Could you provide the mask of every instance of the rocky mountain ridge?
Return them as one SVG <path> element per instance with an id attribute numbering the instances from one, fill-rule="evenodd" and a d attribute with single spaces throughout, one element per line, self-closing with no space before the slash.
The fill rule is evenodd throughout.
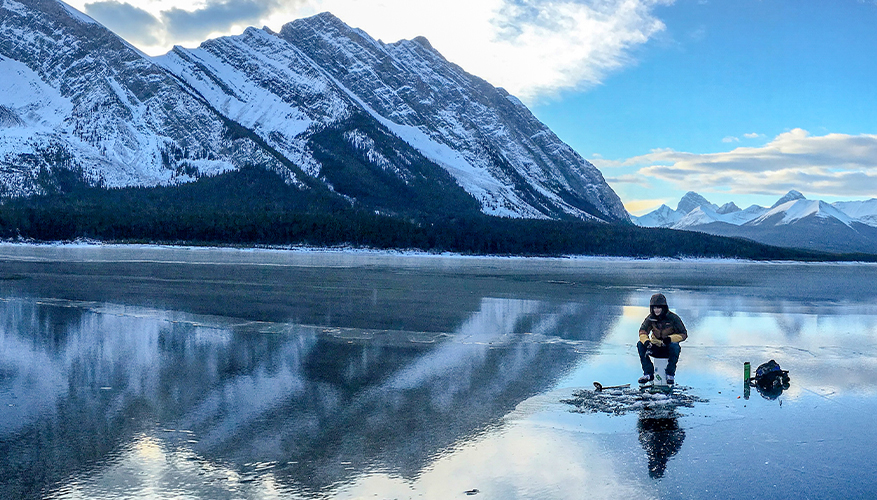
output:
<path id="1" fill-rule="evenodd" d="M 214 175 L 248 162 L 276 170 L 285 170 L 279 161 L 248 138 L 234 137 L 228 125 L 201 99 L 187 90 L 177 79 L 101 25 L 56 0 L 4 0 L 0 13 L 0 65 L 7 78 L 0 102 L 9 125 L 0 129 L 0 194 L 7 196 L 26 196 L 51 190 L 56 169 L 76 170 L 86 182 L 108 187 L 169 184 L 193 181 L 202 175 Z"/>
<path id="2" fill-rule="evenodd" d="M 597 170 L 538 121 L 520 101 L 445 60 L 423 37 L 385 45 L 327 13 L 289 23 L 278 33 L 249 27 L 243 34 L 206 41 L 196 49 L 175 48 L 165 56 L 149 58 L 104 27 L 58 0 L 4 0 L 0 12 L 0 67 L 15 76 L 0 96 L 0 196 L 30 196 L 63 189 L 59 173 L 74 172 L 88 184 L 109 187 L 176 185 L 253 165 L 270 170 L 306 195 L 337 197 L 355 206 L 395 215 L 424 209 L 448 215 L 476 212 L 512 218 L 579 219 L 613 222 L 630 220 L 620 201 Z M 450 201 L 424 207 L 439 197 Z"/>
<path id="3" fill-rule="evenodd" d="M 732 203 L 719 207 L 695 192 L 689 192 L 681 199 L 675 210 L 663 205 L 649 214 L 631 218 L 635 224 L 645 227 L 659 227 L 697 231 L 723 236 L 737 236 L 772 245 L 835 252 L 854 252 L 877 253 L 877 199 L 862 201 L 843 201 L 830 204 L 821 200 L 809 200 L 799 191 L 791 190 L 769 207 L 753 205 L 742 211 Z"/>

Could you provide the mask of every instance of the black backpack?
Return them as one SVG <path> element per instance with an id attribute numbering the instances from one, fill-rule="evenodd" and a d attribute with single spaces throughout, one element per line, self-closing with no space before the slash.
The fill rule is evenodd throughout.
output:
<path id="1" fill-rule="evenodd" d="M 750 379 L 750 385 L 754 386 L 762 396 L 766 399 L 772 400 L 778 398 L 782 392 L 790 387 L 790 380 L 787 370 L 782 370 L 779 364 L 775 360 L 771 360 L 758 366 L 755 376 Z"/>

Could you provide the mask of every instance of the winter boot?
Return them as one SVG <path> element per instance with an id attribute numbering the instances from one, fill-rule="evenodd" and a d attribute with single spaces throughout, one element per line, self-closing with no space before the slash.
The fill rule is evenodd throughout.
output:
<path id="1" fill-rule="evenodd" d="M 641 384 L 645 384 L 653 380 L 654 379 L 654 375 L 648 374 L 644 374 L 643 376 L 638 379 L 638 383 Z"/>

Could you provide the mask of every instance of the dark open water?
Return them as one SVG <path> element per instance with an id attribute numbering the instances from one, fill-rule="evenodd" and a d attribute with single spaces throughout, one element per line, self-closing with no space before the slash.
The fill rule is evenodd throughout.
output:
<path id="1" fill-rule="evenodd" d="M 499 259 L 375 254 L 83 246 L 36 247 L 0 245 L 0 498 L 114 499 L 118 498 L 291 499 L 342 498 L 514 499 L 635 498 L 874 498 L 877 492 L 875 411 L 877 407 L 877 265 L 776 264 L 717 261 L 631 261 L 604 259 Z M 636 331 L 653 291 L 663 291 L 690 330 L 677 375 L 680 391 L 699 402 L 660 412 L 631 406 L 623 415 L 577 412 L 577 407 L 562 402 L 599 379 L 604 385 L 636 381 L 639 371 L 635 348 Z M 773 358 L 791 373 L 791 387 L 775 400 L 753 391 L 746 400 L 742 382 L 742 362 L 760 363 Z"/>

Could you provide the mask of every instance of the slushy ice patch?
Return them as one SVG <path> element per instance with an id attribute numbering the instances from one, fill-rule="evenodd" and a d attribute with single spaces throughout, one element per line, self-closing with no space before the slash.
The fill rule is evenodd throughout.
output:
<path id="1" fill-rule="evenodd" d="M 647 409 L 670 411 L 679 407 L 694 407 L 694 403 L 704 403 L 709 401 L 689 393 L 687 387 L 677 386 L 670 394 L 653 393 L 635 388 L 614 389 L 601 391 L 581 390 L 574 392 L 572 398 L 562 400 L 560 401 L 575 407 L 570 411 L 578 413 L 604 413 L 616 415 L 623 415 L 627 413 Z"/>

